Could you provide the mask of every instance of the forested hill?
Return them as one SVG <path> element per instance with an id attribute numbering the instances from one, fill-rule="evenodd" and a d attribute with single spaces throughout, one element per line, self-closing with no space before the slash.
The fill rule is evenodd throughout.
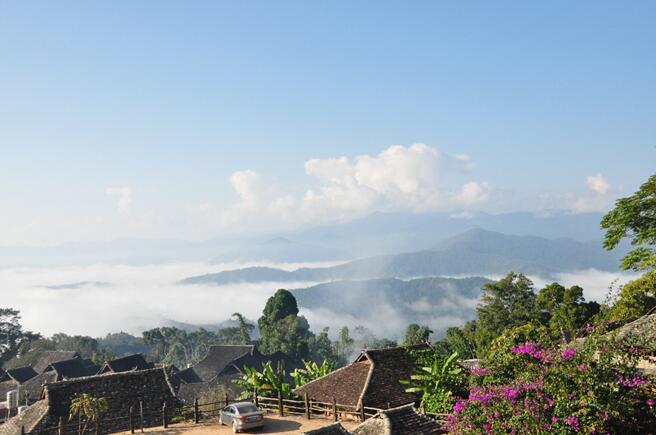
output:
<path id="1" fill-rule="evenodd" d="M 490 280 L 479 277 L 457 279 L 453 278 L 422 278 L 405 281 L 397 279 L 381 279 L 358 281 L 351 280 L 326 283 L 307 288 L 290 290 L 302 308 L 327 310 L 342 315 L 359 317 L 365 314 L 388 312 L 393 309 L 395 314 L 407 322 L 423 320 L 422 315 L 455 317 L 467 320 L 473 318 L 475 303 L 478 299 L 481 287 Z"/>
<path id="2" fill-rule="evenodd" d="M 224 284 L 236 282 L 324 282 L 333 280 L 424 277 L 428 276 L 479 275 L 499 275 L 514 271 L 535 275 L 548 276 L 555 273 L 592 268 L 611 271 L 617 270 L 618 261 L 623 253 L 618 251 L 608 252 L 601 247 L 601 242 L 581 242 L 570 239 L 549 239 L 538 237 L 509 235 L 478 229 L 474 229 L 440 243 L 431 249 L 415 252 L 366 258 L 331 267 L 321 268 L 303 268 L 291 272 L 272 268 L 253 267 L 188 278 L 181 282 L 185 284 Z"/>

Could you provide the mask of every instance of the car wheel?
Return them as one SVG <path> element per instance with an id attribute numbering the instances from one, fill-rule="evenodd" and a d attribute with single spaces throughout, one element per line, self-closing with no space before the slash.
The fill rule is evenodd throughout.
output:
<path id="1" fill-rule="evenodd" d="M 233 422 L 232 428 L 234 433 L 238 433 L 239 431 L 238 426 L 237 428 L 237 423 L 235 422 Z"/>

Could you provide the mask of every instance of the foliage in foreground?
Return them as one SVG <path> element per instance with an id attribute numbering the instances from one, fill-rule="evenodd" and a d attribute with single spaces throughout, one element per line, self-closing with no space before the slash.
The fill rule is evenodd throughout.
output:
<path id="1" fill-rule="evenodd" d="M 445 428 L 454 433 L 479 433 L 483 434 L 504 433 L 559 434 L 582 433 L 592 434 L 611 433 L 647 433 L 656 429 L 656 402 L 654 394 L 656 387 L 654 379 L 643 375 L 636 369 L 636 363 L 647 355 L 645 344 L 656 337 L 627 337 L 620 341 L 594 333 L 580 346 L 548 349 L 538 342 L 529 341 L 512 347 L 509 353 L 500 352 L 496 361 L 491 361 L 488 366 L 472 371 L 477 377 L 476 385 L 470 388 L 468 399 L 456 402 Z"/>
<path id="2" fill-rule="evenodd" d="M 446 413 L 450 412 L 455 402 L 453 392 L 457 392 L 463 388 L 465 381 L 462 368 L 458 364 L 458 353 L 454 352 L 444 360 L 439 353 L 430 349 L 424 356 L 415 354 L 419 367 L 409 380 L 402 380 L 401 384 L 410 386 L 405 391 L 421 394 L 421 407 L 424 411 L 434 413 Z"/>
<path id="3" fill-rule="evenodd" d="M 89 423 L 99 421 L 101 415 L 107 412 L 108 408 L 108 403 L 106 399 L 102 397 L 98 398 L 85 393 L 79 393 L 71 401 L 69 412 L 69 421 L 70 421 L 77 417 L 78 423 L 78 434 L 84 434 Z"/>

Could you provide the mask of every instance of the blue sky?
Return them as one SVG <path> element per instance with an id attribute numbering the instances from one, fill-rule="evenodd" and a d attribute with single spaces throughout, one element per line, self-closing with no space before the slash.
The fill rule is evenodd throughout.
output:
<path id="1" fill-rule="evenodd" d="M 144 237 L 208 238 L 226 231 L 290 227 L 311 222 L 349 219 L 374 211 L 503 211 L 558 209 L 574 212 L 606 209 L 616 197 L 630 193 L 656 169 L 656 27 L 656 5 L 652 2 L 469 2 L 172 2 L 5 2 L 0 8 L 0 245 L 45 244 L 73 240 Z M 335 180 L 328 175 L 341 155 L 348 157 Z M 428 147 L 413 154 L 410 147 L 418 142 Z M 381 157 L 393 145 L 404 146 Z M 306 161 L 320 158 L 309 170 Z"/>

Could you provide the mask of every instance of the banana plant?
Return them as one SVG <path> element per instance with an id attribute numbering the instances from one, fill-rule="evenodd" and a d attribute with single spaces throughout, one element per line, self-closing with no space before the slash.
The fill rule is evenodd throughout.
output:
<path id="1" fill-rule="evenodd" d="M 320 366 L 315 361 L 307 361 L 303 360 L 304 368 L 301 369 L 297 368 L 292 373 L 292 377 L 294 381 L 295 389 L 309 382 L 324 376 L 332 372 L 334 368 L 334 361 L 324 360 Z"/>
<path id="2" fill-rule="evenodd" d="M 404 385 L 410 386 L 404 391 L 414 393 L 420 393 L 422 397 L 421 407 L 430 412 L 449 412 L 453 403 L 453 397 L 452 390 L 459 382 L 458 377 L 462 375 L 463 370 L 457 363 L 458 353 L 454 352 L 444 361 L 438 358 L 434 358 L 429 366 L 420 366 L 408 380 L 399 381 Z"/>

